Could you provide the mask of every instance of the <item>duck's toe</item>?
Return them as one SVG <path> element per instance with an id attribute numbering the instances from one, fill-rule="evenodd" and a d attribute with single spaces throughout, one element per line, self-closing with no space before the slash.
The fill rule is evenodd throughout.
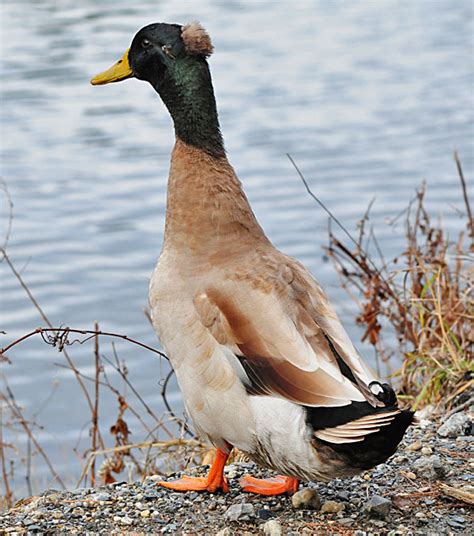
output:
<path id="1" fill-rule="evenodd" d="M 168 482 L 163 481 L 158 484 L 162 486 L 177 491 L 207 491 L 211 493 L 214 493 L 220 489 L 225 492 L 230 491 L 226 477 L 218 478 L 214 478 L 204 477 L 191 477 L 184 475 L 183 477 L 177 480 Z"/>
<path id="2" fill-rule="evenodd" d="M 258 479 L 248 475 L 246 475 L 240 479 L 240 484 L 243 490 L 247 492 L 270 496 L 273 495 L 278 495 L 286 493 L 292 494 L 298 490 L 299 484 L 299 480 L 293 477 L 290 477 L 279 475 L 275 477 L 264 479 Z"/>

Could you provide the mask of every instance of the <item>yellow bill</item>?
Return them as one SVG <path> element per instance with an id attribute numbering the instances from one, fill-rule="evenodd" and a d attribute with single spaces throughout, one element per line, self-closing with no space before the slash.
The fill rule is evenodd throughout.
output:
<path id="1" fill-rule="evenodd" d="M 133 72 L 129 64 L 128 56 L 130 48 L 129 50 L 128 48 L 122 58 L 109 69 L 95 76 L 91 81 L 91 85 L 103 85 L 124 80 L 133 76 Z"/>

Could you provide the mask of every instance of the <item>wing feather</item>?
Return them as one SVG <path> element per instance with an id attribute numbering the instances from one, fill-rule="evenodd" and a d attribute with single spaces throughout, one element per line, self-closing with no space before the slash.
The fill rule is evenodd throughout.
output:
<path id="1" fill-rule="evenodd" d="M 298 319 L 292 314 L 291 307 L 284 307 L 285 303 L 274 293 L 264 293 L 250 286 L 230 282 L 218 289 L 210 288 L 196 296 L 194 303 L 202 322 L 217 341 L 233 351 L 236 356 L 243 356 L 247 365 L 243 367 L 251 370 L 254 378 L 259 378 L 259 390 L 275 394 L 299 403 L 311 406 L 340 406 L 347 405 L 354 401 L 365 401 L 365 397 L 353 383 L 343 375 L 323 331 L 310 318 L 309 314 L 295 306 Z"/>

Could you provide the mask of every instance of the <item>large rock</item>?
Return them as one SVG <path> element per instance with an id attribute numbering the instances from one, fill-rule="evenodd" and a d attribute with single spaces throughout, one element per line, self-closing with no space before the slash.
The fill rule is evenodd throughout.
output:
<path id="1" fill-rule="evenodd" d="M 362 512 L 369 517 L 384 519 L 388 517 L 392 504 L 391 500 L 387 498 L 378 495 L 374 495 L 362 508 Z"/>
<path id="2" fill-rule="evenodd" d="M 442 437 L 447 437 L 454 438 L 465 435 L 467 430 L 470 426 L 471 420 L 467 413 L 455 413 L 444 422 L 442 426 L 438 429 L 437 433 Z"/>
<path id="3" fill-rule="evenodd" d="M 319 497 L 317 493 L 314 489 L 308 488 L 303 488 L 295 493 L 292 497 L 292 504 L 294 508 L 299 509 L 308 509 L 319 510 L 321 502 Z"/>
<path id="4" fill-rule="evenodd" d="M 225 518 L 230 521 L 242 521 L 249 520 L 255 517 L 255 513 L 253 504 L 248 503 L 242 503 L 236 504 L 230 506 L 225 513 Z"/>
<path id="5" fill-rule="evenodd" d="M 282 536 L 282 527 L 280 523 L 278 521 L 274 520 L 268 520 L 263 526 L 263 532 L 265 536 Z"/>
<path id="6" fill-rule="evenodd" d="M 421 457 L 414 461 L 412 465 L 413 470 L 419 477 L 429 479 L 427 480 L 434 481 L 444 478 L 446 474 L 446 469 L 438 455 L 431 455 L 433 456 Z"/>

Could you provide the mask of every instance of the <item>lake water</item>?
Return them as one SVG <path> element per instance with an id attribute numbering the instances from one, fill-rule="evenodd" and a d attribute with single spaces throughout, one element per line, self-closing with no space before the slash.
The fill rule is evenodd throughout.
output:
<path id="1" fill-rule="evenodd" d="M 139 28 L 154 21 L 181 22 L 199 19 L 212 35 L 216 51 L 210 62 L 227 150 L 258 217 L 270 238 L 279 248 L 303 261 L 323 283 L 355 342 L 362 333 L 355 325 L 353 304 L 340 286 L 332 264 L 324 262 L 323 246 L 327 243 L 327 216 L 310 199 L 287 158 L 291 153 L 316 193 L 351 231 L 374 196 L 371 219 L 387 256 L 401 251 L 403 224 L 389 226 L 384 222 L 404 209 L 422 179 L 428 181 L 428 205 L 454 235 L 463 223 L 458 213 L 464 209 L 452 152 L 459 150 L 467 179 L 474 178 L 473 5 L 471 1 L 313 1 L 279 2 L 209 1 L 194 2 L 150 1 L 3 1 L 1 10 L 2 86 L 1 174 L 14 202 L 14 220 L 7 251 L 53 324 L 90 330 L 97 319 L 102 329 L 125 334 L 154 346 L 157 340 L 142 310 L 147 306 L 147 283 L 162 243 L 169 155 L 173 144 L 172 122 L 150 85 L 134 80 L 99 88 L 90 87 L 89 78 L 118 60 Z M 65 359 L 37 337 L 10 351 L 11 364 L 1 366 L 27 418 L 35 417 L 44 428 L 37 436 L 69 484 L 80 473 L 78 460 L 70 453 L 82 429 L 81 450 L 87 441 L 88 411 L 72 373 L 55 365 Z M 44 323 L 4 261 L 0 264 L 2 345 Z M 118 340 L 117 352 L 126 362 L 133 385 L 158 414 L 164 410 L 158 384 L 168 368 L 152 354 Z M 94 373 L 92 343 L 71 347 L 70 353 L 82 373 Z M 116 417 L 116 400 L 103 394 L 100 410 L 105 433 Z M 38 489 L 51 484 L 43 462 L 34 462 L 33 480 Z M 7 229 L 7 202 L 1 199 L 0 241 Z M 169 389 L 169 402 L 181 413 L 180 396 L 174 384 Z M 133 441 L 143 439 L 142 427 L 130 417 Z M 18 464 L 14 484 L 20 490 L 24 482 L 24 469 Z M 102 340 L 102 352 L 112 355 L 110 341 Z M 373 351 L 359 344 L 370 363 Z M 120 380 L 111 378 L 121 390 Z"/>

